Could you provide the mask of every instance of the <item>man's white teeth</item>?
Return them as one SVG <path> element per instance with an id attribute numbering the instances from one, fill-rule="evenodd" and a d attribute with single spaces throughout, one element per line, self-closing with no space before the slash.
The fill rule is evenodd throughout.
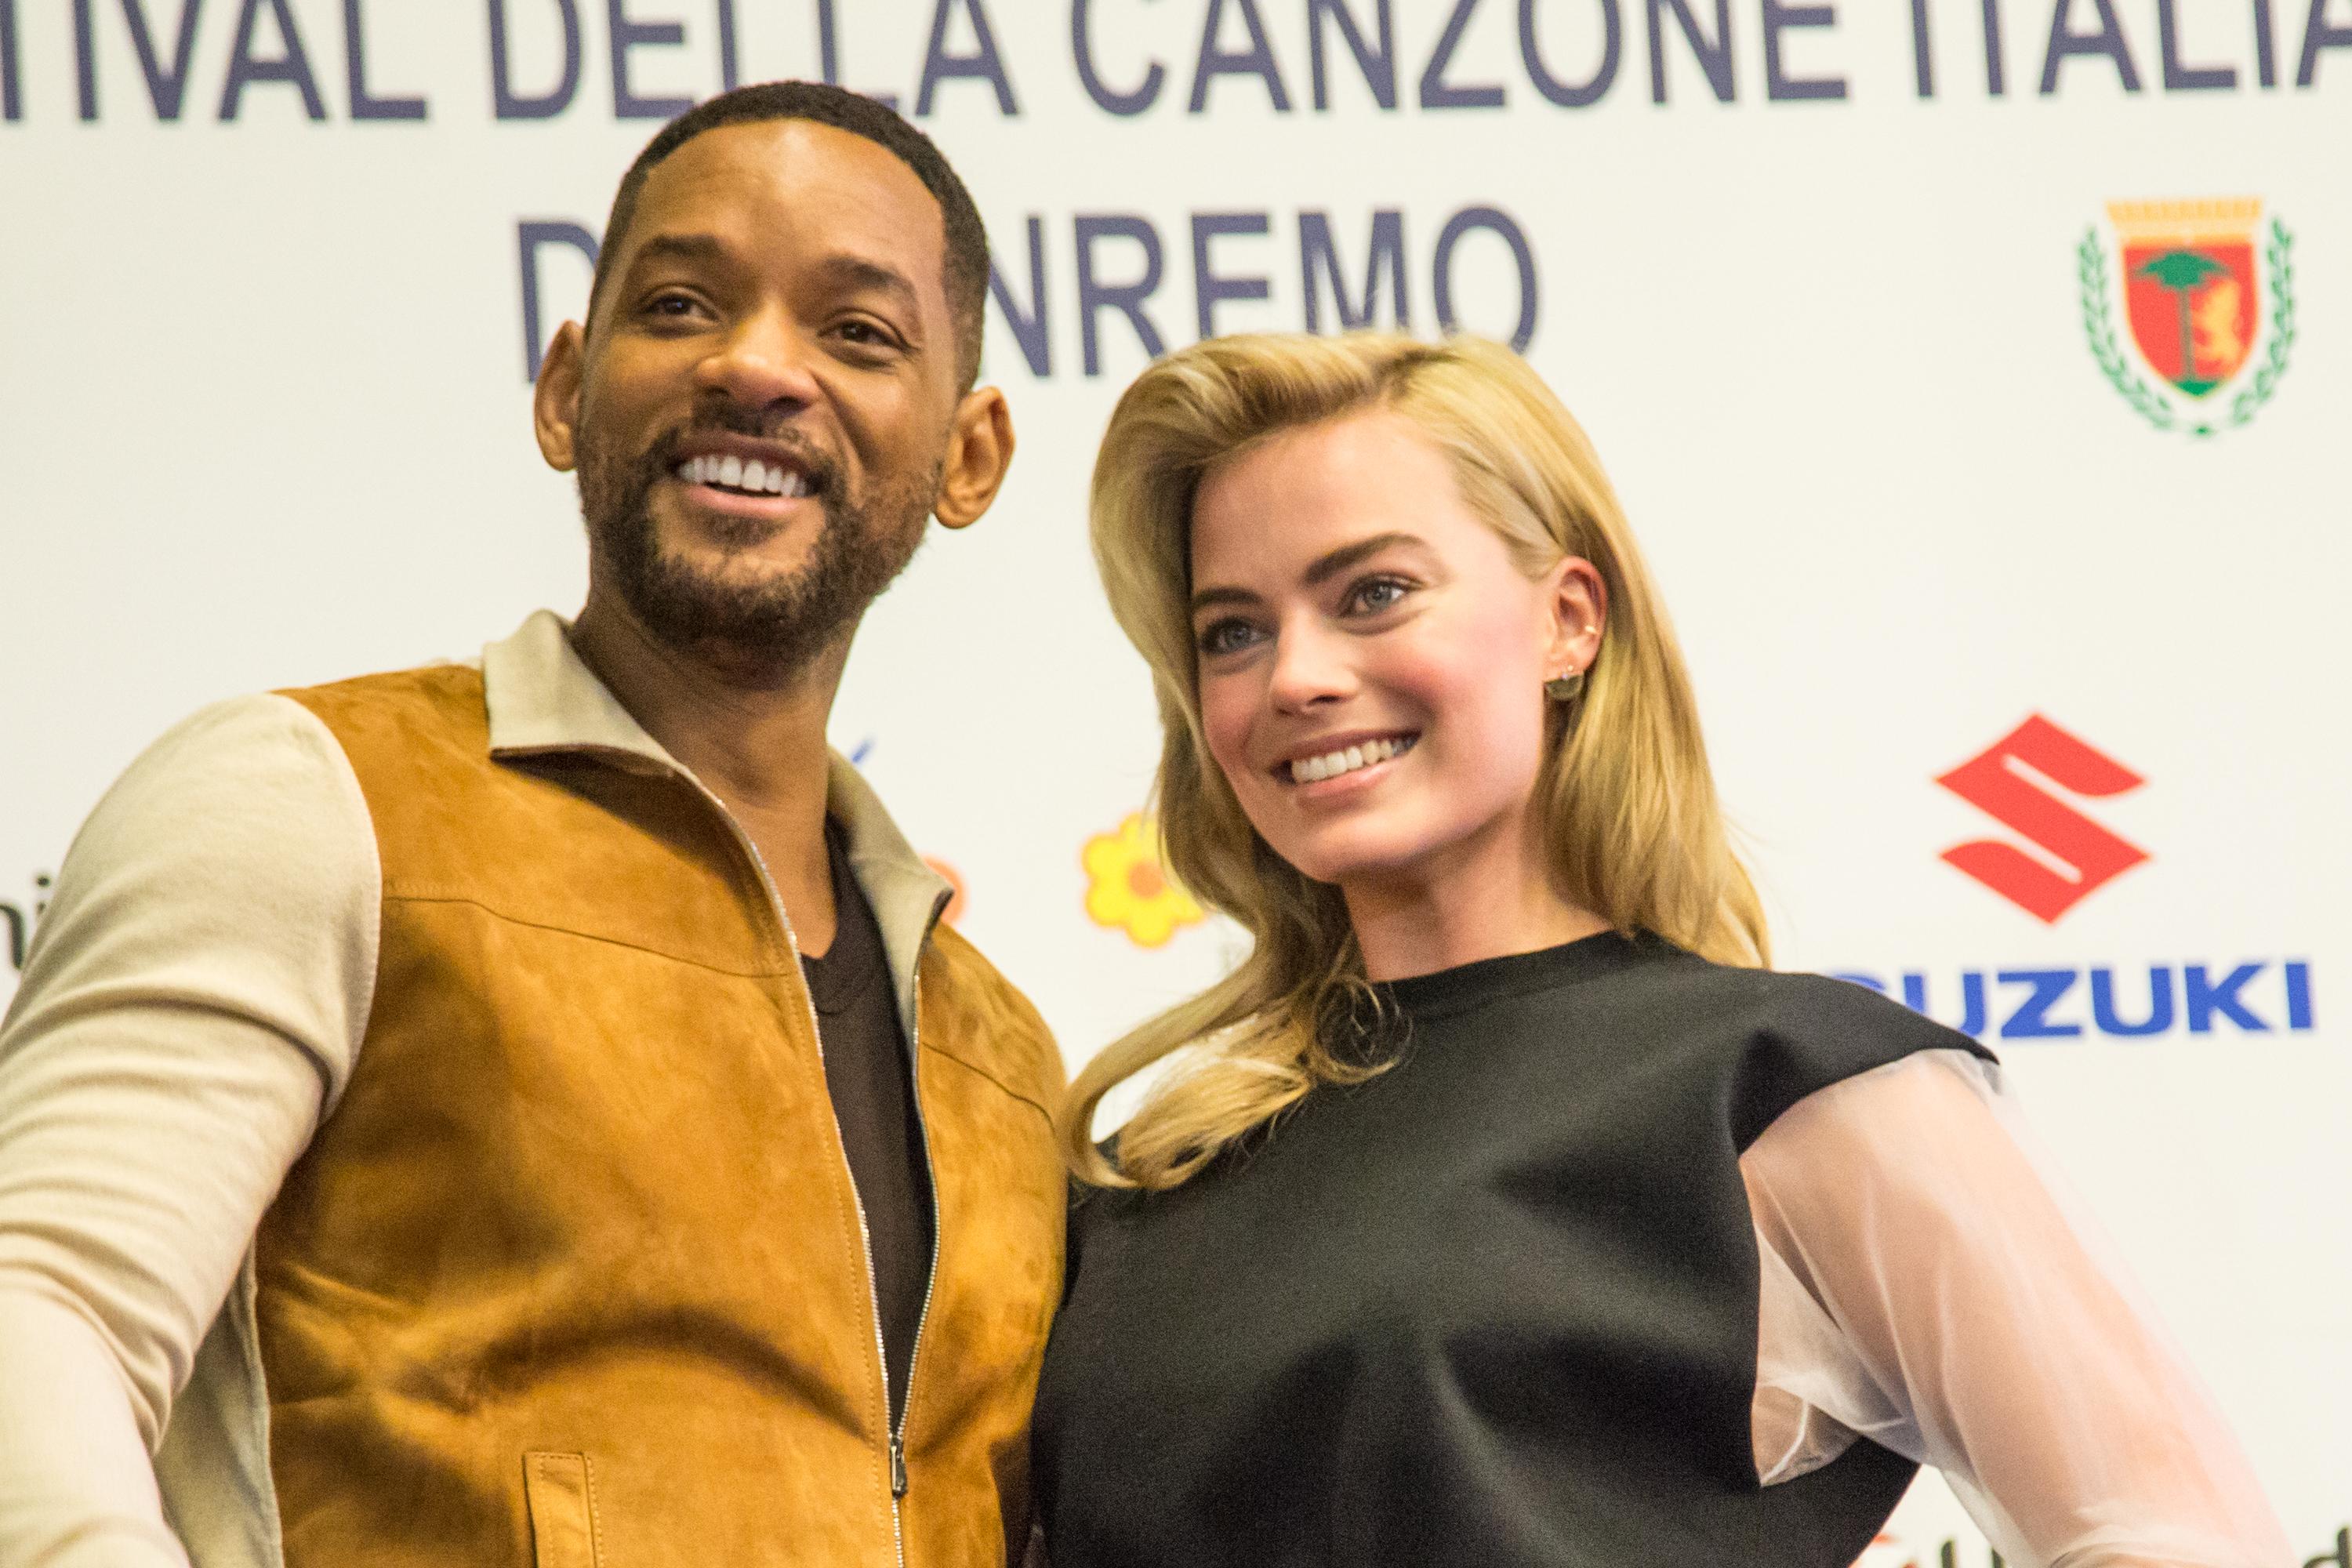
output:
<path id="1" fill-rule="evenodd" d="M 1292 780 L 1297 783 L 1317 782 L 1347 773 L 1391 758 L 1409 750 L 1415 737 L 1408 736 L 1391 740 L 1376 740 L 1317 756 L 1294 761 L 1290 765 Z"/>
<path id="2" fill-rule="evenodd" d="M 717 486 L 747 493 L 801 498 L 813 493 L 807 477 L 779 465 L 771 466 L 757 459 L 747 461 L 739 457 L 712 455 L 686 459 L 674 471 L 676 477 L 685 483 Z"/>

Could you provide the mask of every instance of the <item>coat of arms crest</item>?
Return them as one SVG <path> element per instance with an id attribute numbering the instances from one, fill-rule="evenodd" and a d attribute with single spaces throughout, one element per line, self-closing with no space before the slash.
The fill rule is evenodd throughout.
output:
<path id="1" fill-rule="evenodd" d="M 2111 238 L 2094 226 L 2078 247 L 2078 278 L 2084 330 L 2092 353 L 2109 383 L 2150 425 L 2204 437 L 2248 423 L 2272 397 L 2287 365 L 2295 333 L 2290 232 L 2273 216 L 2264 232 L 2259 199 L 2117 202 L 2107 206 Z M 2127 353 L 2116 332 L 2110 259 L 2122 280 L 2123 313 L 2133 352 Z"/>

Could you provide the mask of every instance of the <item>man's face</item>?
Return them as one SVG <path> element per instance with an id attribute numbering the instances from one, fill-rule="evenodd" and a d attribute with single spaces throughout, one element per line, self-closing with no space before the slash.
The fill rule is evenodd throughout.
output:
<path id="1" fill-rule="evenodd" d="M 592 592 L 611 591 L 649 634 L 672 648 L 789 677 L 845 639 L 868 604 L 912 558 L 939 493 L 959 410 L 954 332 L 944 288 L 944 230 L 939 205 L 910 169 L 880 145 L 829 126 L 786 120 L 719 127 L 689 140 L 652 172 L 577 352 L 571 436 L 591 545 Z"/>

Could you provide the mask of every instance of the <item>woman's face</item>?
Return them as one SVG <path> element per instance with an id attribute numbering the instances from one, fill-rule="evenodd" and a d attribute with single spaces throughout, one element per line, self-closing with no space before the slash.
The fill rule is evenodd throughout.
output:
<path id="1" fill-rule="evenodd" d="M 1588 664 L 1597 643 L 1599 579 L 1588 562 L 1568 557 L 1535 581 L 1523 574 L 1496 531 L 1466 507 L 1441 450 L 1401 416 L 1372 412 L 1286 433 L 1207 476 L 1197 495 L 1192 527 L 1192 614 L 1201 706 L 1208 748 L 1254 826 L 1275 849 L 1307 877 L 1331 884 L 1431 884 L 1484 868 L 1539 866 L 1531 801 L 1545 752 L 1545 679 Z"/>

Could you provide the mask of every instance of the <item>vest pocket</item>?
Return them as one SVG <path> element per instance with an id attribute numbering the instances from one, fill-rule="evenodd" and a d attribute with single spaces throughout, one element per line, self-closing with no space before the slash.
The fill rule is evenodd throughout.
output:
<path id="1" fill-rule="evenodd" d="M 592 1486 L 592 1468 L 585 1454 L 535 1452 L 524 1455 L 527 1505 L 530 1520 L 534 1568 L 599 1568 L 597 1521 Z"/>

